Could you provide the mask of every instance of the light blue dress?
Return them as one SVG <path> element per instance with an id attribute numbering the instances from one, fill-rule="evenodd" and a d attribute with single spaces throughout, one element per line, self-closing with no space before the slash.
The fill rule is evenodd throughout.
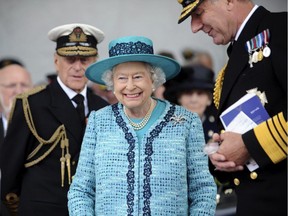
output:
<path id="1" fill-rule="evenodd" d="M 157 105 L 152 114 L 152 122 L 145 134 L 140 135 L 142 140 L 138 140 L 136 132 L 130 124 L 123 111 L 123 105 L 119 103 L 91 113 L 84 137 L 77 170 L 68 193 L 68 204 L 70 216 L 92 216 L 97 215 L 118 216 L 131 215 L 180 216 L 215 215 L 216 201 L 216 188 L 213 178 L 208 171 L 208 158 L 204 154 L 202 150 L 205 143 L 203 133 L 202 124 L 197 114 L 192 113 L 182 107 L 172 105 L 167 101 L 158 101 Z M 157 110 L 161 109 L 161 103 L 163 108 L 162 114 L 156 120 Z"/>

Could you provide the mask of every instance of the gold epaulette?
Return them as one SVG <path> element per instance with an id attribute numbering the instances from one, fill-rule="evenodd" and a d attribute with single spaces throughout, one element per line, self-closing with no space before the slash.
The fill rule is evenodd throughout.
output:
<path id="1" fill-rule="evenodd" d="M 63 124 L 58 127 L 50 138 L 46 140 L 39 136 L 33 120 L 33 118 L 28 99 L 28 97 L 41 91 L 47 87 L 45 86 L 39 86 L 28 91 L 17 96 L 17 99 L 22 99 L 22 104 L 25 120 L 28 127 L 30 131 L 39 143 L 37 147 L 29 154 L 26 160 L 27 162 L 23 165 L 28 168 L 37 164 L 47 157 L 55 148 L 59 143 L 62 153 L 60 160 L 61 172 L 61 186 L 64 187 L 65 171 L 65 164 L 67 168 L 68 182 L 71 185 L 71 167 L 70 162 L 71 156 L 69 152 L 69 141 L 66 134 L 66 130 Z M 47 151 L 46 151 L 41 155 L 37 154 L 44 145 L 50 145 Z M 15 106 L 15 99 L 13 110 Z"/>
<path id="2" fill-rule="evenodd" d="M 13 102 L 8 120 L 8 122 L 10 122 L 14 112 L 16 101 L 18 99 L 28 98 L 29 96 L 37 93 L 45 89 L 47 85 L 39 85 L 41 86 L 37 86 L 27 91 L 16 96 L 16 97 Z"/>
<path id="3" fill-rule="evenodd" d="M 45 89 L 46 89 L 47 85 L 40 85 L 38 86 L 37 86 L 33 88 L 18 95 L 17 96 L 16 98 L 20 98 L 29 97 L 29 96 L 37 93 Z"/>

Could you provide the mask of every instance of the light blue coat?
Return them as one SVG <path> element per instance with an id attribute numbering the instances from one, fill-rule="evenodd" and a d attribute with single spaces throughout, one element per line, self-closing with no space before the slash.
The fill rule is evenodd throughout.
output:
<path id="1" fill-rule="evenodd" d="M 128 121 L 123 111 L 123 106 L 119 103 L 91 113 L 89 119 L 81 150 L 78 167 L 68 194 L 68 204 L 70 216 L 97 215 L 117 216 L 132 215 L 161 215 L 166 216 L 209 215 L 214 216 L 216 205 L 216 187 L 213 179 L 208 170 L 208 158 L 204 154 L 202 150 L 205 143 L 201 121 L 197 115 L 190 112 L 179 106 L 174 106 L 165 100 L 166 106 L 164 113 L 154 123 L 143 137 L 142 145 L 138 142 L 136 133 Z"/>

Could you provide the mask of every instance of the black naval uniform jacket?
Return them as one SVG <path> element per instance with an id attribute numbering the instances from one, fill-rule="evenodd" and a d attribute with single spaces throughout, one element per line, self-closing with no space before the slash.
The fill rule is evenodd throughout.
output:
<path id="1" fill-rule="evenodd" d="M 4 127 L 1 115 L 0 113 L 0 149 L 1 151 L 1 147 L 4 140 Z"/>
<path id="2" fill-rule="evenodd" d="M 61 168 L 60 164 L 61 150 L 59 143 L 53 151 L 40 162 L 28 168 L 24 167 L 27 157 L 39 144 L 29 129 L 25 120 L 23 110 L 21 99 L 17 99 L 15 108 L 13 114 L 2 148 L 1 156 L 2 182 L 2 188 L 1 199 L 5 202 L 5 196 L 10 193 L 16 194 L 20 199 L 18 214 L 20 216 L 63 216 L 68 215 L 67 200 L 67 194 L 69 187 L 67 176 L 67 170 L 65 170 L 65 178 L 64 187 L 61 187 Z M 66 133 L 69 140 L 69 151 L 71 155 L 71 176 L 75 173 L 84 131 L 82 131 L 80 119 L 78 114 L 70 99 L 62 89 L 58 82 L 53 82 L 43 90 L 28 97 L 30 108 L 37 133 L 44 139 L 48 140 L 60 125 L 64 124 L 66 129 Z M 93 110 L 97 110 L 109 104 L 99 97 L 87 90 L 87 94 L 89 111 Z M 43 155 L 51 145 L 44 145 L 37 157 Z"/>
<path id="3" fill-rule="evenodd" d="M 4 128 L 2 119 L 1 114 L 0 112 L 0 152 L 1 154 L 1 149 L 4 138 Z M 0 204 L 0 216 L 2 216 L 2 204 Z M 1 182 L 1 176 L 0 178 L 0 184 Z M 0 192 L 1 190 L 1 184 L 0 186 Z"/>
<path id="4" fill-rule="evenodd" d="M 225 73 L 218 113 L 219 114 L 246 94 L 246 91 L 258 87 L 258 91 L 265 92 L 268 102 L 265 107 L 271 119 L 253 130 L 249 131 L 242 136 L 244 142 L 252 158 L 256 161 L 260 167 L 251 173 L 246 167 L 244 171 L 230 173 L 218 171 L 214 171 L 214 166 L 210 163 L 210 170 L 221 182 L 230 181 L 236 184 L 235 188 L 238 199 L 237 214 L 248 216 L 253 215 L 269 216 L 273 215 L 278 216 L 287 215 L 287 123 L 287 17 L 287 13 L 271 13 L 264 8 L 260 6 L 254 13 L 245 26 L 238 39 L 234 42 Z M 253 64 L 252 69 L 248 63 L 249 57 L 248 52 L 245 47 L 246 42 L 254 37 L 259 33 L 267 29 L 270 29 L 270 37 L 269 46 L 271 50 L 271 55 L 263 60 Z M 224 129 L 221 125 L 219 129 Z"/>

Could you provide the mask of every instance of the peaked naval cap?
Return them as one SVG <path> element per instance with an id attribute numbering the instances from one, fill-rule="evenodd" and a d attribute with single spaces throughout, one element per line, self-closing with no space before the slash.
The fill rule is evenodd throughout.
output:
<path id="1" fill-rule="evenodd" d="M 196 10 L 196 8 L 205 0 L 178 0 L 178 3 L 182 5 L 183 9 L 182 8 L 181 14 L 178 20 L 178 24 L 182 23 L 182 22 L 190 16 L 192 12 Z"/>
<path id="2" fill-rule="evenodd" d="M 72 24 L 62 25 L 54 28 L 48 32 L 48 38 L 53 41 L 57 43 L 56 48 L 57 53 L 61 56 L 82 56 L 86 57 L 91 56 L 97 56 L 98 53 L 97 48 L 97 44 L 103 41 L 104 37 L 104 33 L 99 29 L 91 25 L 74 23 Z"/>

